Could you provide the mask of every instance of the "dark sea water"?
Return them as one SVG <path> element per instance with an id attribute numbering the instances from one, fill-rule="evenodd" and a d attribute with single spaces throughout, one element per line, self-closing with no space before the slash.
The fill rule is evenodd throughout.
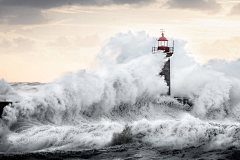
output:
<path id="1" fill-rule="evenodd" d="M 143 160 L 149 160 L 168 159 L 172 160 L 183 159 L 187 159 L 210 160 L 222 160 L 227 159 L 234 160 L 238 160 L 240 155 L 240 150 L 238 149 L 230 148 L 225 150 L 205 151 L 202 147 L 195 148 L 193 147 L 180 150 L 175 150 L 159 148 L 154 148 L 144 147 L 139 144 L 129 144 L 127 145 L 123 145 L 99 149 L 95 149 L 76 151 L 65 151 L 43 152 L 19 153 L 10 154 L 12 153 L 1 154 L 0 157 L 2 159 L 17 160 L 21 159 L 26 160 L 31 160 L 58 159 L 71 160 L 90 159 L 95 160 L 99 159 L 108 160 L 136 160 L 134 159 Z"/>

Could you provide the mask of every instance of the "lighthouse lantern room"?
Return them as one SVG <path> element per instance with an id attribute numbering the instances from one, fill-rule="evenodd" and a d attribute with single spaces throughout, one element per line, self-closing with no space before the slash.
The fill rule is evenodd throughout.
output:
<path id="1" fill-rule="evenodd" d="M 168 46 L 168 41 L 166 37 L 164 37 L 164 33 L 162 33 L 162 38 L 161 36 L 158 40 L 158 50 L 166 50 L 166 49 Z"/>
<path id="2" fill-rule="evenodd" d="M 166 53 L 166 57 L 171 57 L 174 51 L 174 46 L 173 47 L 169 47 L 168 44 L 168 40 L 164 35 L 164 30 L 162 29 L 161 28 L 162 32 L 162 36 L 157 40 L 158 42 L 158 46 L 156 47 L 152 47 L 152 52 L 154 53 L 158 51 L 162 51 L 162 52 Z M 173 40 L 173 45 L 174 45 L 174 41 Z"/>

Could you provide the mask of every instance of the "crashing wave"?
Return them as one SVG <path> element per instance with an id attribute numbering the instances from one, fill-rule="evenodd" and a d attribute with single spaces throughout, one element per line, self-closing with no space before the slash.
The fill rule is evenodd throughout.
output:
<path id="1" fill-rule="evenodd" d="M 166 60 L 162 54 L 151 54 L 143 52 L 128 57 L 128 51 L 140 50 L 147 47 L 143 45 L 142 41 L 147 44 L 152 44 L 152 38 L 142 33 L 139 34 L 140 38 L 136 38 L 132 33 L 125 34 L 119 34 L 120 38 L 113 38 L 101 51 L 98 57 L 101 62 L 96 71 L 88 71 L 82 70 L 76 73 L 70 73 L 50 83 L 40 85 L 18 84 L 12 84 L 12 89 L 5 81 L 0 83 L 0 94 L 10 96 L 20 102 L 5 107 L 0 128 L 0 138 L 1 142 L 0 151 L 11 152 L 45 151 L 89 149 L 107 147 L 112 145 L 130 143 L 136 144 L 140 143 L 146 146 L 176 149 L 204 146 L 205 149 L 222 149 L 232 147 L 240 148 L 239 143 L 240 98 L 240 80 L 238 76 L 232 75 L 226 76 L 225 70 L 211 68 L 193 63 L 181 62 L 182 54 L 176 50 L 177 54 L 173 56 L 172 61 L 177 67 L 172 67 L 173 72 L 172 83 L 174 96 L 186 96 L 194 103 L 192 107 L 180 104 L 177 100 L 171 97 L 166 97 L 167 87 L 163 77 L 158 76 Z M 124 41 L 129 36 L 136 40 L 136 45 L 130 45 Z M 115 54 L 109 57 L 109 53 L 116 50 Z M 121 51 L 121 44 L 126 47 Z M 108 62 L 115 57 L 115 62 Z"/>

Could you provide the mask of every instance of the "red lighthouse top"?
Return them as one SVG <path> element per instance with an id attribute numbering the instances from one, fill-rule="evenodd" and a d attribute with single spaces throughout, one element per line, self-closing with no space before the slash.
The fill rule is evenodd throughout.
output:
<path id="1" fill-rule="evenodd" d="M 168 44 L 168 40 L 165 36 L 164 38 L 164 29 L 161 29 L 162 33 L 162 38 L 161 36 L 158 40 L 158 46 L 156 47 L 152 47 L 152 52 L 154 53 L 160 51 L 161 51 L 166 54 L 166 57 L 171 57 L 174 51 L 174 40 L 173 43 L 173 47 L 169 47 Z"/>
<path id="2" fill-rule="evenodd" d="M 166 37 L 164 37 L 164 33 L 162 33 L 162 37 L 159 38 L 158 41 L 168 41 Z"/>

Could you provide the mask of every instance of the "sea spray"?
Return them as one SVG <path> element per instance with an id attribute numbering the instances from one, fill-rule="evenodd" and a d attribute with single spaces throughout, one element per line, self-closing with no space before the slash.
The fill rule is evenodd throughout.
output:
<path id="1" fill-rule="evenodd" d="M 0 151 L 11 152 L 17 152 L 67 150 L 96 149 L 104 147 L 111 147 L 115 135 L 123 133 L 126 123 L 132 129 L 128 132 L 132 139 L 126 143 L 140 144 L 144 146 L 167 148 L 168 150 L 199 147 L 210 150 L 234 147 L 239 148 L 239 135 L 240 82 L 239 75 L 230 74 L 224 67 L 217 67 L 218 61 L 204 65 L 197 64 L 183 49 L 177 47 L 183 47 L 185 42 L 177 40 L 182 46 L 176 46 L 171 66 L 172 72 L 172 78 L 173 96 L 188 96 L 193 103 L 193 107 L 182 106 L 172 97 L 166 97 L 167 87 L 163 77 L 158 76 L 165 61 L 163 53 L 151 54 L 146 48 L 150 49 L 153 39 L 143 32 L 136 34 L 129 32 L 119 34 L 111 39 L 103 48 L 98 56 L 99 64 L 94 71 L 88 71 L 82 70 L 75 73 L 70 73 L 52 82 L 42 85 L 33 92 L 14 90 L 21 101 L 5 108 L 3 119 L 8 131 L 1 130 L 1 136 L 5 139 L 0 147 Z M 234 70 L 238 70 L 238 62 L 229 62 L 226 67 L 230 66 Z"/>
<path id="2" fill-rule="evenodd" d="M 11 90 L 11 86 L 3 79 L 0 79 L 0 101 L 4 101 L 7 100 L 7 96 Z"/>
<path id="3" fill-rule="evenodd" d="M 81 112 L 91 116 L 109 112 L 114 106 L 118 106 L 123 103 L 130 104 L 135 104 L 137 100 L 142 98 L 147 99 L 153 99 L 158 95 L 166 93 L 167 88 L 163 78 L 158 76 L 165 61 L 164 55 L 160 54 L 153 55 L 149 54 L 133 60 L 125 64 L 117 64 L 104 70 L 104 74 L 93 72 L 80 71 L 76 73 L 70 73 L 52 82 L 42 86 L 39 91 L 33 94 L 32 99 L 23 100 L 19 103 L 15 104 L 11 107 L 6 107 L 6 112 L 8 112 L 5 117 L 10 123 L 16 122 L 17 118 L 31 118 L 39 120 L 43 122 L 49 122 L 57 124 L 66 123 L 77 117 L 81 117 Z"/>

